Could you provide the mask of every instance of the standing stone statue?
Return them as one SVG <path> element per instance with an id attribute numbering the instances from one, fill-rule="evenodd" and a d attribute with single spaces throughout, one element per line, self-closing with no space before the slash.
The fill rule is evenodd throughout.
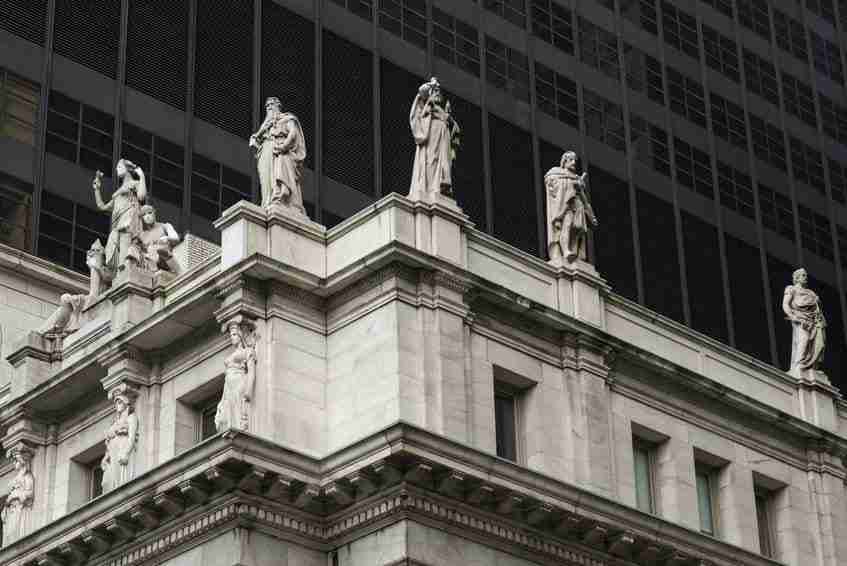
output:
<path id="1" fill-rule="evenodd" d="M 106 268 L 114 273 L 126 266 L 130 246 L 133 240 L 141 231 L 140 209 L 147 197 L 147 190 L 145 176 L 141 168 L 126 159 L 120 159 L 116 166 L 117 188 L 108 202 L 104 202 L 100 191 L 102 182 L 103 172 L 97 171 L 93 184 L 95 200 L 100 211 L 111 212 L 111 227 L 105 250 Z"/>
<path id="2" fill-rule="evenodd" d="M 221 400 L 218 405 L 215 417 L 216 430 L 220 432 L 230 428 L 245 430 L 249 430 L 250 406 L 255 380 L 255 368 L 257 360 L 255 348 L 255 333 L 251 324 L 245 321 L 236 320 L 225 325 L 223 331 L 228 332 L 232 347 L 236 349 L 224 360 L 225 372 L 225 379 L 224 388 Z"/>
<path id="3" fill-rule="evenodd" d="M 801 268 L 792 273 L 793 284 L 786 287 L 783 298 L 782 307 L 787 317 L 791 321 L 793 330 L 790 374 L 796 377 L 802 377 L 806 371 L 819 369 L 823 360 L 826 341 L 826 321 L 822 311 L 819 298 L 816 293 L 807 288 L 808 275 L 805 269 Z"/>
<path id="4" fill-rule="evenodd" d="M 562 155 L 560 166 L 551 168 L 544 177 L 547 194 L 547 218 L 548 254 L 551 262 L 559 264 L 564 260 L 571 263 L 577 259 L 587 260 L 587 237 L 590 225 L 596 227 L 598 223 L 590 202 L 588 191 L 587 172 L 577 175 L 576 170 L 577 154 L 572 151 L 567 151 Z"/>
<path id="5" fill-rule="evenodd" d="M 258 131 L 251 135 L 248 146 L 255 149 L 262 196 L 262 207 L 267 208 L 277 205 L 300 216 L 306 216 L 303 201 L 302 185 L 304 172 L 304 163 L 306 156 L 306 144 L 298 118 L 292 113 L 282 112 L 279 98 L 271 97 L 266 100 L 266 117 Z"/>
<path id="6" fill-rule="evenodd" d="M 433 77 L 430 81 L 420 86 L 411 108 L 410 117 L 410 125 L 416 148 L 409 198 L 416 200 L 432 200 L 438 195 L 452 196 L 452 180 L 451 169 L 460 141 L 460 127 L 451 114 L 450 103 L 444 97 L 437 79 Z"/>
<path id="7" fill-rule="evenodd" d="M 135 391 L 130 388 L 124 388 L 115 392 L 112 396 L 115 408 L 115 417 L 106 434 L 106 452 L 101 462 L 103 473 L 102 485 L 104 493 L 113 489 L 133 479 L 135 475 L 135 464 L 139 434 L 139 427 L 138 418 L 134 411 Z"/>
<path id="8" fill-rule="evenodd" d="M 13 448 L 11 455 L 14 461 L 14 475 L 9 486 L 9 490 L 0 514 L 3 535 L 2 546 L 6 546 L 20 539 L 29 532 L 31 525 L 31 519 L 34 496 L 34 479 L 31 468 L 32 451 L 24 446 Z"/>
<path id="9" fill-rule="evenodd" d="M 162 223 L 157 221 L 155 208 L 149 204 L 141 207 L 140 211 L 142 224 L 140 233 L 134 238 L 129 250 L 128 256 L 141 268 L 150 271 L 169 271 L 176 272 L 178 267 L 172 260 L 173 256 L 172 250 L 180 241 L 179 235 L 170 223 Z"/>

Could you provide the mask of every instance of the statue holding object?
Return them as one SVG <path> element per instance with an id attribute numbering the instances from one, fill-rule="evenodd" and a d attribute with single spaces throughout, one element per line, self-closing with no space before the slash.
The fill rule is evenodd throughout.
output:
<path id="1" fill-rule="evenodd" d="M 106 268 L 114 273 L 125 268 L 134 238 L 141 232 L 141 206 L 145 203 L 147 196 L 146 178 L 142 169 L 127 159 L 120 159 L 116 166 L 116 181 L 118 186 L 109 201 L 104 202 L 101 193 L 103 173 L 98 170 L 92 184 L 97 207 L 102 211 L 111 213 L 111 225 L 105 251 Z"/>
<path id="2" fill-rule="evenodd" d="M 567 151 L 562 155 L 560 166 L 551 168 L 544 176 L 547 199 L 547 219 L 548 253 L 551 262 L 559 264 L 563 261 L 572 262 L 578 259 L 587 260 L 587 238 L 590 227 L 598 227 L 598 222 L 593 210 L 588 193 L 588 174 L 584 171 L 580 176 L 576 171 L 577 154 L 572 151 Z"/>
<path id="3" fill-rule="evenodd" d="M 460 144 L 460 127 L 452 115 L 450 104 L 443 95 L 439 82 L 434 76 L 430 81 L 420 86 L 412 105 L 410 113 L 410 126 L 416 147 L 409 198 L 416 200 L 432 200 L 439 195 L 452 197 L 452 163 L 456 156 L 456 151 Z"/>
<path id="4" fill-rule="evenodd" d="M 823 359 L 826 343 L 826 321 L 823 313 L 818 295 L 807 287 L 808 275 L 805 269 L 801 268 L 794 272 L 792 276 L 793 284 L 786 287 L 783 298 L 782 307 L 787 318 L 792 324 L 792 349 L 789 373 L 796 377 L 801 378 L 810 371 L 816 371 L 820 369 Z"/>
<path id="5" fill-rule="evenodd" d="M 224 360 L 225 374 L 224 390 L 216 411 L 215 420 L 216 430 L 220 432 L 231 428 L 245 430 L 249 430 L 250 412 L 250 407 L 255 381 L 256 364 L 257 360 L 255 343 L 256 339 L 255 329 L 252 323 L 239 317 L 224 325 L 222 330 L 228 333 L 234 351 Z"/>

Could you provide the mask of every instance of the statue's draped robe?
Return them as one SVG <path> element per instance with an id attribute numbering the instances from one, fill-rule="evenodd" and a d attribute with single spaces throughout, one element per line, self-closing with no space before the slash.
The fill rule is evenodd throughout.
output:
<path id="1" fill-rule="evenodd" d="M 410 114 L 410 126 L 416 146 L 411 185 L 409 195 L 412 199 L 441 194 L 450 195 L 452 190 L 451 163 L 451 146 L 453 133 L 458 130 L 458 126 L 451 118 L 448 109 L 434 104 L 427 104 L 424 96 L 419 93 L 414 99 Z"/>
<path id="2" fill-rule="evenodd" d="M 28 534 L 32 521 L 32 506 L 34 494 L 34 479 L 32 473 L 26 469 L 16 473 L 10 484 L 10 488 L 0 516 L 3 524 L 3 535 L 2 546 L 6 546 L 18 540 Z"/>
<path id="3" fill-rule="evenodd" d="M 259 142 L 259 148 L 257 153 L 258 169 L 262 194 L 262 205 L 266 207 L 272 204 L 280 204 L 294 209 L 298 212 L 305 215 L 303 204 L 302 184 L 306 154 L 306 146 L 300 123 L 296 116 L 290 113 L 283 113 L 273 118 Z M 294 134 L 293 143 L 283 152 L 285 142 L 292 130 Z"/>
<path id="4" fill-rule="evenodd" d="M 817 294 L 807 288 L 796 285 L 789 285 L 785 291 L 791 311 L 800 321 L 792 321 L 793 328 L 791 370 L 800 369 L 798 370 L 816 369 L 823 360 L 826 338 L 826 323 Z"/>
<path id="5" fill-rule="evenodd" d="M 127 256 L 132 239 L 141 232 L 140 208 L 142 204 L 138 197 L 138 188 L 140 181 L 131 179 L 130 174 L 127 173 L 121 186 L 112 197 L 112 208 L 111 227 L 105 250 L 105 266 L 114 273 Z"/>
<path id="6" fill-rule="evenodd" d="M 107 450 L 102 462 L 103 474 L 102 484 L 104 492 L 110 491 L 134 478 L 138 435 L 138 419 L 134 413 L 125 413 L 113 422 L 107 432 L 106 446 Z M 126 454 L 127 464 L 120 464 L 119 459 Z"/>
<path id="7" fill-rule="evenodd" d="M 584 242 L 588 229 L 589 218 L 593 218 L 593 212 L 584 192 L 580 193 L 577 189 L 580 179 L 578 175 L 561 167 L 553 167 L 545 174 L 545 186 L 547 190 L 547 219 L 548 251 L 550 257 L 554 257 L 554 247 L 559 246 L 563 256 L 572 255 L 576 256 L 579 252 L 580 242 Z M 570 214 L 570 225 L 566 226 L 565 219 Z"/>
<path id="8" fill-rule="evenodd" d="M 253 364 L 253 353 L 250 349 L 241 347 L 236 349 L 233 353 L 224 360 L 225 372 L 224 390 L 216 411 L 215 420 L 216 428 L 218 432 L 231 428 L 245 430 L 249 430 L 250 403 L 247 398 L 251 392 L 246 390 L 251 380 L 250 372 L 254 371 Z"/>

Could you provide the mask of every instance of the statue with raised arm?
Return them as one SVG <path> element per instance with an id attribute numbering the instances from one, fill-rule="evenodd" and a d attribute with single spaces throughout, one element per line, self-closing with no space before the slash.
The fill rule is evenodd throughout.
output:
<path id="1" fill-rule="evenodd" d="M 548 253 L 551 262 L 558 263 L 564 260 L 571 263 L 577 259 L 587 260 L 587 237 L 590 227 L 596 227 L 598 223 L 591 204 L 588 192 L 587 172 L 577 175 L 576 168 L 577 154 L 572 151 L 567 151 L 562 155 L 560 166 L 551 168 L 544 177 L 547 199 L 547 219 Z"/>
<path id="2" fill-rule="evenodd" d="M 303 201 L 302 187 L 306 154 L 306 144 L 299 120 L 294 114 L 282 111 L 279 99 L 275 97 L 269 97 L 266 101 L 266 117 L 258 131 L 251 135 L 249 145 L 255 152 L 262 196 L 262 207 L 267 208 L 275 205 L 280 206 L 300 216 L 306 216 Z"/>
<path id="3" fill-rule="evenodd" d="M 31 524 L 31 519 L 34 496 L 34 479 L 31 469 L 32 450 L 25 446 L 20 446 L 11 450 L 11 456 L 14 462 L 14 474 L 9 485 L 9 489 L 0 513 L 0 519 L 3 527 L 2 531 L 3 535 L 2 546 L 7 546 L 28 534 Z"/>
<path id="4" fill-rule="evenodd" d="M 792 346 L 790 374 L 801 378 L 806 370 L 818 370 L 822 364 L 826 342 L 826 321 L 823 313 L 818 295 L 813 291 L 807 288 L 808 275 L 805 269 L 801 268 L 792 273 L 793 284 L 786 287 L 783 298 L 782 305 L 783 310 L 792 325 Z"/>
<path id="5" fill-rule="evenodd" d="M 250 405 L 253 393 L 257 358 L 255 348 L 255 332 L 252 324 L 246 321 L 238 319 L 224 325 L 223 330 L 228 333 L 231 344 L 234 348 L 233 352 L 224 360 L 225 372 L 224 390 L 216 411 L 215 420 L 216 430 L 220 432 L 230 428 L 245 430 L 249 430 L 250 412 Z"/>
<path id="6" fill-rule="evenodd" d="M 416 147 L 409 198 L 416 200 L 431 200 L 438 195 L 452 196 L 452 163 L 456 156 L 456 151 L 460 143 L 460 127 L 452 116 L 450 104 L 443 95 L 439 82 L 434 76 L 430 81 L 420 86 L 410 111 L 410 127 Z"/>
<path id="7" fill-rule="evenodd" d="M 146 204 L 140 208 L 141 222 L 141 231 L 133 240 L 130 246 L 128 255 L 139 267 L 148 271 L 168 271 L 178 273 L 179 267 L 173 259 L 172 249 L 181 241 L 179 235 L 171 224 L 157 221 L 155 208 L 151 205 Z"/>
<path id="8" fill-rule="evenodd" d="M 106 433 L 106 452 L 101 462 L 101 467 L 103 471 L 102 485 L 104 493 L 113 489 L 133 479 L 135 475 L 135 464 L 139 434 L 139 427 L 138 418 L 134 410 L 136 391 L 129 387 L 123 387 L 111 395 L 115 408 L 115 418 Z"/>
<path id="9" fill-rule="evenodd" d="M 95 201 L 100 211 L 111 212 L 111 225 L 105 251 L 106 268 L 114 273 L 125 267 L 128 262 L 135 262 L 134 258 L 128 257 L 130 246 L 133 240 L 141 231 L 140 209 L 146 200 L 147 192 L 145 175 L 140 167 L 125 159 L 120 159 L 116 166 L 116 181 L 117 189 L 113 192 L 111 200 L 104 202 L 100 191 L 103 174 L 98 171 L 93 182 Z"/>

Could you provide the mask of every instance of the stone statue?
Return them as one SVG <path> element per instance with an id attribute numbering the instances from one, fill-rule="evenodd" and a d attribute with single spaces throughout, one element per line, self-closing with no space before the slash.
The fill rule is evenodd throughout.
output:
<path id="1" fill-rule="evenodd" d="M 139 427 L 138 418 L 134 410 L 136 392 L 128 386 L 115 391 L 111 396 L 115 407 L 115 417 L 106 434 L 106 452 L 101 462 L 103 473 L 102 485 L 104 493 L 113 489 L 133 479 L 135 475 L 135 464 L 139 434 Z"/>
<path id="2" fill-rule="evenodd" d="M 141 231 L 134 238 L 129 248 L 128 255 L 140 268 L 149 271 L 165 271 L 178 272 L 179 268 L 173 260 L 172 250 L 181 240 L 171 223 L 162 223 L 157 221 L 155 208 L 148 204 L 140 207 L 141 223 Z"/>
<path id="3" fill-rule="evenodd" d="M 222 330 L 228 332 L 234 351 L 224 360 L 225 372 L 225 383 L 221 400 L 218 405 L 215 417 L 216 430 L 220 432 L 230 428 L 245 430 L 249 430 L 250 405 L 255 379 L 255 367 L 257 359 L 255 348 L 255 334 L 252 324 L 246 321 L 238 320 L 229 322 Z"/>
<path id="4" fill-rule="evenodd" d="M 125 159 L 120 159 L 116 166 L 117 188 L 108 202 L 104 202 L 100 191 L 102 182 L 103 173 L 98 171 L 93 182 L 95 200 L 98 208 L 102 211 L 111 212 L 111 227 L 105 250 L 106 268 L 113 273 L 125 267 L 132 241 L 141 231 L 140 209 L 146 200 L 147 194 L 146 182 L 144 174 L 140 167 Z"/>
<path id="5" fill-rule="evenodd" d="M 292 113 L 282 112 L 279 98 L 271 97 L 266 100 L 266 117 L 258 131 L 251 135 L 248 146 L 255 149 L 262 196 L 262 207 L 267 208 L 274 205 L 280 206 L 300 216 L 307 216 L 303 204 L 302 186 L 306 153 L 306 144 L 298 118 Z"/>
<path id="6" fill-rule="evenodd" d="M 551 168 L 545 175 L 545 186 L 547 190 L 547 218 L 548 254 L 551 262 L 560 264 L 563 259 L 569 262 L 579 259 L 587 260 L 587 237 L 590 225 L 596 227 L 598 223 L 590 202 L 588 191 L 587 172 L 577 175 L 576 170 L 576 152 L 568 151 L 562 155 L 560 166 Z"/>
<path id="7" fill-rule="evenodd" d="M 0 514 L 3 536 L 2 544 L 4 547 L 18 540 L 27 534 L 31 526 L 31 519 L 34 496 L 34 479 L 31 469 L 32 450 L 24 446 L 13 448 L 11 453 L 14 463 L 14 475 L 9 486 L 9 490 Z"/>
<path id="8" fill-rule="evenodd" d="M 793 284 L 786 287 L 783 298 L 782 307 L 787 317 L 791 321 L 793 330 L 790 374 L 796 377 L 803 377 L 803 373 L 809 370 L 818 370 L 823 360 L 826 341 L 826 321 L 822 311 L 819 298 L 816 293 L 807 288 L 808 275 L 805 269 L 801 268 L 792 273 Z"/>
<path id="9" fill-rule="evenodd" d="M 433 77 L 430 81 L 420 86 L 411 108 L 410 117 L 410 126 L 416 146 L 409 197 L 416 200 L 431 200 L 438 195 L 452 196 L 452 182 L 451 169 L 460 141 L 460 127 L 451 114 L 450 103 L 444 97 L 437 79 Z"/>

